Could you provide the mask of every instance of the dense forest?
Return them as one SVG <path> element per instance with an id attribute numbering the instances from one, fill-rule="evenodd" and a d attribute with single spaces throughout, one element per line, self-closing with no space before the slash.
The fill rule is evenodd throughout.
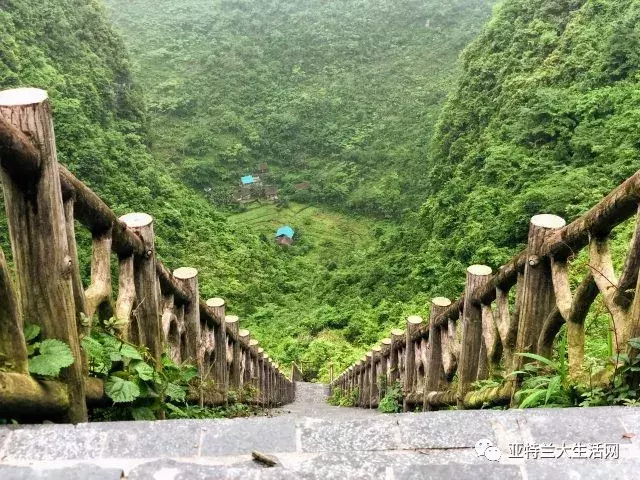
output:
<path id="1" fill-rule="evenodd" d="M 491 9 L 494 2 L 477 0 L 360 0 L 356 1 L 284 0 L 155 1 L 95 0 L 0 0 L 0 85 L 4 88 L 25 85 L 45 88 L 52 98 L 60 159 L 120 214 L 144 210 L 155 217 L 159 256 L 172 268 L 188 264 L 199 268 L 202 296 L 222 296 L 278 362 L 299 362 L 311 378 L 326 378 L 328 360 L 343 368 L 408 314 L 425 314 L 432 295 L 459 296 L 468 264 L 483 263 L 497 267 L 523 245 L 530 216 L 545 211 L 571 220 L 597 202 L 603 194 L 637 170 L 639 150 L 637 139 L 640 5 L 630 0 L 504 0 Z M 240 178 L 265 161 L 279 190 L 279 203 L 236 207 L 228 201 Z M 604 314 L 589 316 L 587 354 L 602 357 L 608 319 Z M 296 228 L 296 244 L 286 250 L 275 245 L 272 236 L 281 222 Z M 80 233 L 84 275 L 89 273 L 88 236 Z M 9 254 L 6 224 L 0 212 L 0 243 Z M 621 230 L 615 248 L 626 244 L 630 230 Z M 295 190 L 294 184 L 308 181 L 309 190 Z"/>

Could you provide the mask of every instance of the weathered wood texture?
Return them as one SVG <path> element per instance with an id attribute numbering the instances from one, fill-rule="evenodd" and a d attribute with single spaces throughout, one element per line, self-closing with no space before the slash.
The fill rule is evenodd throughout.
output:
<path id="1" fill-rule="evenodd" d="M 162 368 L 161 355 L 166 350 L 175 360 L 196 363 L 204 379 L 206 359 L 221 392 L 210 403 L 226 403 L 228 376 L 226 353 L 226 339 L 233 343 L 232 375 L 235 386 L 251 383 L 258 385 L 257 350 L 250 345 L 248 330 L 238 331 L 238 322 L 225 326 L 224 301 L 217 299 L 210 306 L 199 297 L 197 271 L 190 268 L 178 268 L 173 275 L 156 257 L 152 217 L 144 213 L 130 214 L 120 218 L 93 192 L 57 161 L 51 109 L 46 92 L 36 89 L 19 89 L 0 92 L 0 168 L 11 242 L 15 279 L 0 250 L 0 411 L 6 416 L 20 418 L 49 418 L 72 422 L 87 421 L 86 402 L 104 402 L 104 390 L 100 379 L 86 378 L 87 366 L 80 349 L 79 336 L 89 333 L 93 317 L 105 319 L 115 314 L 119 336 L 149 348 L 158 369 Z M 27 351 L 23 331 L 23 324 L 40 325 L 42 338 L 58 338 L 69 345 L 76 361 L 62 372 L 60 381 L 41 381 L 28 375 Z M 263 377 L 272 379 L 262 385 L 261 396 L 273 405 L 293 401 L 294 387 L 273 362 L 262 362 Z M 75 235 L 75 220 L 90 231 L 93 239 L 90 283 L 85 291 L 79 271 Z M 119 258 L 117 299 L 115 303 L 111 277 L 111 253 Z"/>
<path id="2" fill-rule="evenodd" d="M 608 195 L 588 212 L 568 225 L 559 217 L 552 215 L 536 215 L 531 220 L 526 250 L 516 255 L 492 275 L 489 267 L 473 266 L 468 269 L 465 290 L 458 300 L 434 299 L 428 328 L 414 328 L 408 324 L 407 333 L 394 329 L 386 347 L 384 343 L 375 364 L 388 368 L 384 375 L 388 383 L 400 381 L 403 386 L 404 408 L 422 404 L 424 410 L 455 405 L 459 408 L 479 408 L 487 404 L 504 405 L 512 403 L 518 387 L 517 377 L 507 377 L 498 387 L 473 390 L 472 383 L 504 369 L 505 373 L 518 369 L 526 359 L 517 353 L 536 353 L 550 358 L 554 342 L 562 326 L 566 324 L 570 377 L 583 382 L 586 374 L 584 356 L 585 339 L 584 320 L 599 293 L 610 315 L 613 335 L 612 348 L 615 352 L 636 355 L 636 351 L 628 345 L 628 339 L 640 337 L 640 275 L 640 227 L 640 170 Z M 636 224 L 620 275 L 616 272 L 609 243 L 610 230 L 635 215 Z M 358 406 L 370 406 L 362 390 L 370 374 L 366 363 L 361 360 L 345 370 L 331 384 L 347 392 L 360 387 Z M 576 266 L 571 263 L 579 251 L 588 246 L 589 260 L 586 266 Z M 569 270 L 585 275 L 573 292 L 569 280 Z M 457 386 L 451 383 L 457 373 Z M 636 381 L 640 386 L 640 373 Z"/>

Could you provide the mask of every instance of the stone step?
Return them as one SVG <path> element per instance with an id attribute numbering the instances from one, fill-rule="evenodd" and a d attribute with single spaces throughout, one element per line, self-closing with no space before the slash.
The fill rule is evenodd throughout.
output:
<path id="1" fill-rule="evenodd" d="M 485 471 L 493 471 L 507 478 L 606 478 L 638 478 L 627 473 L 640 467 L 640 409 L 620 407 L 599 407 L 587 409 L 562 409 L 450 411 L 380 415 L 355 420 L 339 418 L 316 418 L 289 416 L 210 420 L 175 420 L 151 422 L 120 422 L 73 425 L 25 425 L 0 427 L 0 480 L 54 478 L 57 471 L 64 478 L 75 478 L 69 471 L 91 472 L 91 476 L 77 477 L 110 480 L 124 471 L 131 478 L 290 478 L 366 478 L 431 478 L 426 470 L 445 476 L 453 469 L 482 479 Z M 527 444 L 540 446 L 547 443 L 570 450 L 574 444 L 615 444 L 619 450 L 619 459 L 572 458 L 538 459 L 509 458 L 510 447 Z M 266 469 L 250 460 L 253 449 L 276 456 L 283 466 Z M 492 444 L 501 456 L 497 462 L 476 453 L 476 444 L 481 440 Z"/>

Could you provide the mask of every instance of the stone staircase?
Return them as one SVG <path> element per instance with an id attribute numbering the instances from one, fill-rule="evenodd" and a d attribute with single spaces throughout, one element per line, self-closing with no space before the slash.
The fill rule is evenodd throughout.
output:
<path id="1" fill-rule="evenodd" d="M 448 411 L 386 415 L 370 410 L 333 407 L 326 404 L 327 386 L 297 383 L 296 401 L 268 417 L 212 420 L 174 420 L 151 422 L 123 422 L 70 425 L 27 425 L 0 427 L 0 480 L 47 479 L 132 480 L 265 479 L 433 479 L 447 477 L 458 479 L 637 479 L 640 468 L 640 409 L 624 407 L 604 407 L 585 409 L 563 409 Z M 530 454 L 536 445 L 553 444 L 566 454 L 557 459 L 509 458 L 510 445 L 523 445 Z M 568 453 L 580 451 L 580 444 L 617 444 L 619 459 L 569 458 Z M 483 439 L 492 444 L 500 458 L 494 461 L 477 454 L 476 444 Z M 274 457 L 279 465 L 267 467 L 252 460 L 251 453 L 255 450 Z"/>

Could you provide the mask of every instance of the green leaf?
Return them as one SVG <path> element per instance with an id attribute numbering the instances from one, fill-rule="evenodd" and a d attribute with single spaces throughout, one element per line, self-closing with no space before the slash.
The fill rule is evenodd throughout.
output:
<path id="1" fill-rule="evenodd" d="M 150 381 L 154 380 L 155 376 L 155 372 L 153 368 L 145 362 L 140 360 L 141 361 L 136 361 L 133 365 L 133 370 L 137 373 L 139 378 L 144 381 Z"/>
<path id="2" fill-rule="evenodd" d="M 528 396 L 520 403 L 519 407 L 522 408 L 527 408 L 532 405 L 536 406 L 534 405 L 546 394 L 546 390 L 536 390 Z"/>
<path id="3" fill-rule="evenodd" d="M 132 409 L 131 413 L 134 420 L 138 421 L 145 420 L 150 420 L 152 421 L 157 419 L 154 413 L 150 408 L 146 407 L 137 407 Z"/>
<path id="4" fill-rule="evenodd" d="M 198 376 L 198 371 L 196 367 L 191 366 L 187 366 L 182 372 L 182 380 L 186 383 L 187 383 L 194 378 Z"/>
<path id="5" fill-rule="evenodd" d="M 176 384 L 172 383 L 168 383 L 166 389 L 165 393 L 168 398 L 174 401 L 183 402 L 186 400 L 186 390 L 182 387 Z"/>
<path id="6" fill-rule="evenodd" d="M 29 372 L 33 374 L 51 377 L 57 377 L 62 369 L 71 365 L 74 363 L 74 357 L 68 345 L 61 341 L 56 339 L 48 339 L 41 342 L 38 349 L 39 353 L 33 357 L 29 359 Z"/>
<path id="7" fill-rule="evenodd" d="M 640 338 L 635 338 L 628 340 L 628 344 L 632 347 L 640 350 Z"/>
<path id="8" fill-rule="evenodd" d="M 128 344 L 124 343 L 120 348 L 119 353 L 124 357 L 133 360 L 142 360 L 142 356 L 138 351 L 135 346 Z"/>
<path id="9" fill-rule="evenodd" d="M 516 356 L 517 355 L 535 360 L 536 360 L 547 365 L 555 370 L 557 369 L 557 365 L 551 360 L 545 357 L 536 354 L 530 353 L 516 353 Z"/>
<path id="10" fill-rule="evenodd" d="M 24 326 L 24 332 L 25 342 L 29 342 L 33 340 L 39 335 L 41 330 L 39 326 L 34 324 L 28 324 Z"/>
<path id="11" fill-rule="evenodd" d="M 111 375 L 105 384 L 105 394 L 116 403 L 131 402 L 140 396 L 140 389 L 134 382 L 120 378 L 114 375 Z"/>

